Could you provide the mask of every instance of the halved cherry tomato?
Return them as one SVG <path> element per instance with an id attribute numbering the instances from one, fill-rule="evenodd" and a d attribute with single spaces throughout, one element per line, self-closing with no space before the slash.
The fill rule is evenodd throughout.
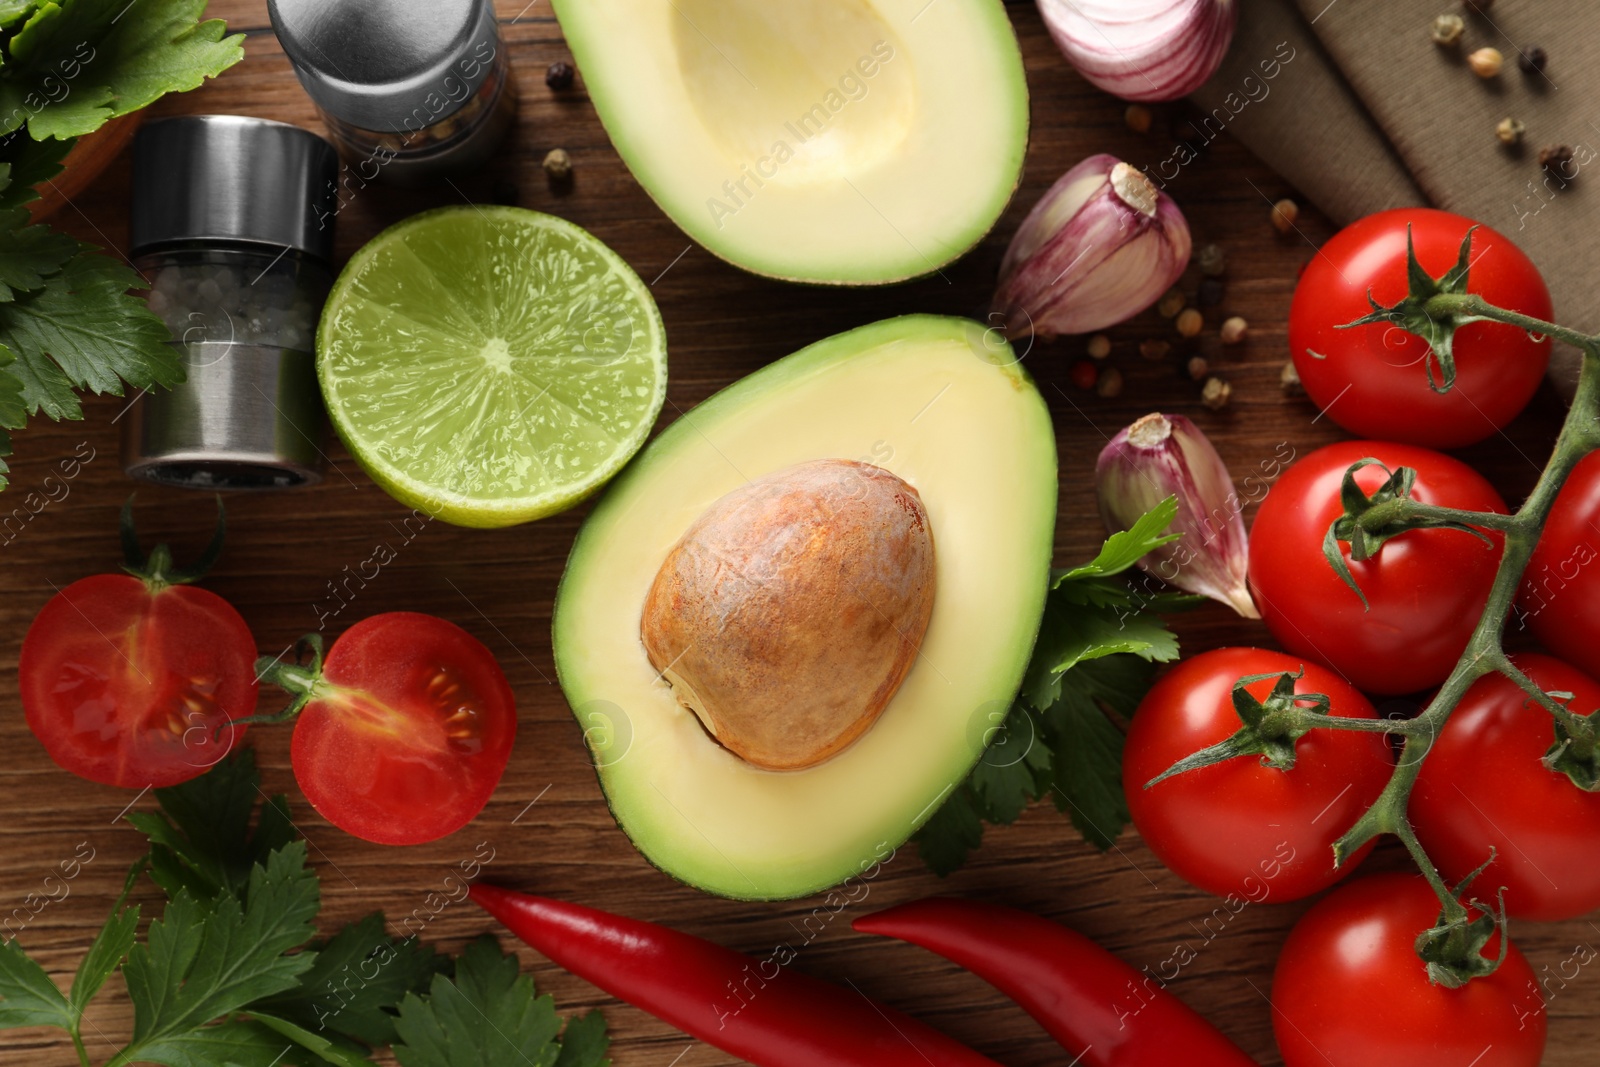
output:
<path id="1" fill-rule="evenodd" d="M 1514 917 L 1544 920 L 1571 918 L 1600 908 L 1600 795 L 1580 789 L 1566 774 L 1550 769 L 1541 761 L 1555 742 L 1554 719 L 1511 680 L 1497 674 L 1480 678 L 1462 698 L 1421 767 L 1408 812 L 1430 857 L 1452 883 L 1460 881 L 1495 854 L 1494 860 L 1472 884 L 1473 892 L 1490 901 L 1503 886 L 1507 912 Z M 1558 659 L 1533 652 L 1514 655 L 1513 662 L 1546 692 L 1572 693 L 1571 710 L 1582 715 L 1600 709 L 1600 682 Z"/>
<path id="2" fill-rule="evenodd" d="M 229 722 L 252 715 L 259 689 L 253 668 L 256 645 L 245 621 L 232 606 L 216 594 L 185 584 L 200 577 L 221 551 L 224 525 L 219 502 L 217 532 L 199 565 L 176 570 L 165 544 L 142 557 L 132 526 L 131 499 L 122 512 L 123 538 L 128 574 L 103 574 L 82 579 L 58 591 L 37 615 L 23 642 L 19 664 L 21 698 L 29 727 L 60 767 L 98 783 L 131 788 L 166 787 L 197 777 L 226 755 L 246 730 Z"/>
<path id="3" fill-rule="evenodd" d="M 1295 900 L 1325 888 L 1350 872 L 1370 852 L 1370 844 L 1336 869 L 1331 846 L 1379 796 L 1394 767 L 1384 734 L 1316 729 L 1296 742 L 1294 767 L 1285 770 L 1263 765 L 1259 757 L 1245 756 L 1175 775 L 1146 788 L 1147 783 L 1187 756 L 1230 737 L 1243 726 L 1231 700 L 1235 683 L 1246 675 L 1305 672 L 1295 685 L 1296 693 L 1321 693 L 1330 697 L 1330 715 L 1375 719 L 1373 705 L 1353 687 L 1321 665 L 1274 651 L 1251 648 L 1226 648 L 1203 653 L 1176 664 L 1145 696 L 1132 720 L 1124 749 L 1123 785 L 1131 815 L 1142 837 L 1163 863 L 1187 882 L 1214 894 L 1259 902 Z M 1275 683 L 1270 679 L 1247 687 L 1259 699 L 1265 699 Z"/>
<path id="4" fill-rule="evenodd" d="M 1502 498 L 1483 477 L 1457 459 L 1412 445 L 1350 440 L 1320 448 L 1293 464 L 1263 499 L 1250 533 L 1249 573 L 1253 596 L 1272 634 L 1285 649 L 1326 664 L 1365 692 L 1383 694 L 1411 693 L 1443 682 L 1464 648 L 1483 611 L 1500 560 L 1503 537 L 1495 531 L 1485 540 L 1466 532 L 1446 529 L 1413 530 L 1392 538 L 1367 561 L 1349 561 L 1349 545 L 1339 546 L 1371 609 L 1341 580 L 1322 553 L 1329 526 L 1341 515 L 1340 485 L 1348 466 L 1372 456 L 1392 470 L 1402 466 L 1417 470 L 1413 498 L 1420 502 L 1475 511 L 1506 512 Z M 1357 484 L 1369 495 L 1387 478 L 1382 467 L 1369 466 L 1356 473 Z"/>
<path id="5" fill-rule="evenodd" d="M 452 622 L 420 613 L 394 612 L 368 617 L 341 635 L 323 661 L 309 670 L 284 664 L 263 663 L 262 678 L 309 693 L 293 734 L 291 753 L 296 780 L 314 808 L 337 827 L 371 842 L 396 845 L 428 842 L 460 829 L 481 811 L 495 789 L 508 762 L 517 727 L 513 693 L 493 655 L 483 644 Z"/>
<path id="6" fill-rule="evenodd" d="M 1456 989 L 1433 983 L 1414 945 L 1419 934 L 1436 924 L 1441 905 L 1420 876 L 1395 873 L 1363 877 L 1342 885 L 1314 905 L 1293 928 L 1280 954 L 1271 995 L 1275 1036 L 1286 1067 L 1537 1067 L 1546 1043 L 1545 1005 L 1528 962 L 1513 943 L 1499 969 Z M 1499 948 L 1497 933 L 1482 953 L 1493 959 Z"/>
<path id="7" fill-rule="evenodd" d="M 1434 392 L 1424 364 L 1429 348 L 1422 339 L 1386 322 L 1344 329 L 1340 328 L 1370 312 L 1369 294 L 1383 306 L 1392 306 L 1407 294 L 1407 232 L 1409 227 L 1420 264 L 1432 277 L 1440 277 L 1457 262 L 1460 246 L 1474 221 L 1446 212 L 1419 207 L 1384 211 L 1354 222 L 1326 242 L 1306 267 L 1293 296 L 1288 337 L 1292 358 L 1310 399 L 1335 422 L 1358 435 L 1451 449 L 1484 439 L 1511 421 L 1533 397 L 1548 365 L 1550 342 L 1513 326 L 1489 322 L 1470 323 L 1457 331 L 1452 344 L 1458 375 L 1451 390 Z M 1480 225 L 1473 235 L 1467 290 L 1498 306 L 1548 321 L 1552 299 L 1535 265 L 1508 237 Z"/>

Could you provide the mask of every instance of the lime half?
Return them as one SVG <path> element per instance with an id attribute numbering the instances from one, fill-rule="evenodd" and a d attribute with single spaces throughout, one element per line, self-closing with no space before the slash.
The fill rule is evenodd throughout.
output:
<path id="1" fill-rule="evenodd" d="M 463 206 L 426 211 L 384 230 L 355 255 L 334 283 L 317 334 L 318 373 L 328 412 L 346 447 L 376 483 L 408 506 L 464 526 L 496 527 L 537 519 L 572 507 L 609 480 L 641 447 L 663 405 L 667 377 L 665 331 L 658 309 L 646 286 L 621 258 L 587 231 L 553 216 L 513 207 Z"/>

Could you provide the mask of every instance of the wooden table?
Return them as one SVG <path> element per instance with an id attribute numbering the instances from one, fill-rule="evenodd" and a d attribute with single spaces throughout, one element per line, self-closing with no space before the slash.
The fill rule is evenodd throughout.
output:
<path id="1" fill-rule="evenodd" d="M 400 850 L 364 844 L 318 820 L 294 788 L 283 728 L 254 732 L 269 791 L 287 791 L 323 882 L 327 923 L 348 921 L 376 908 L 401 922 L 483 841 L 495 850 L 486 878 L 665 923 L 758 954 L 787 939 L 816 901 L 744 905 L 706 897 L 651 869 L 613 824 L 554 676 L 548 636 L 553 591 L 584 509 L 529 526 L 485 533 L 435 523 L 407 544 L 394 525 L 405 513 L 332 444 L 327 481 L 301 494 L 233 498 L 228 549 L 208 586 L 239 606 L 265 652 L 276 652 L 316 624 L 332 583 L 388 542 L 398 557 L 360 591 L 338 622 L 396 608 L 434 612 L 461 623 L 496 652 L 518 695 L 522 724 L 513 760 L 498 794 L 472 827 L 436 844 Z M 759 279 L 726 265 L 689 241 L 652 203 L 618 160 L 581 89 L 555 95 L 542 83 L 546 65 L 568 55 L 547 3 L 500 0 L 523 107 L 516 139 L 490 173 L 424 194 L 365 188 L 339 218 L 341 260 L 382 227 L 427 206 L 516 196 L 521 205 L 557 213 L 595 232 L 652 283 L 670 334 L 672 382 L 663 424 L 737 378 L 820 337 L 890 315 L 918 311 L 976 315 L 985 307 L 1003 249 L 1025 212 L 1061 171 L 1094 151 L 1149 164 L 1170 154 L 1179 108 L 1159 108 L 1154 129 L 1140 136 L 1124 125 L 1122 105 L 1082 82 L 1052 47 L 1031 2 L 1007 3 L 1021 39 L 1032 93 L 1033 136 L 1023 187 L 990 238 L 939 277 L 887 289 L 824 291 Z M 1248 906 L 1208 942 L 1201 923 L 1219 903 L 1170 875 L 1130 830 L 1107 855 L 1087 846 L 1058 812 L 1042 805 L 988 841 L 964 871 L 941 883 L 905 848 L 872 885 L 869 899 L 834 918 L 798 958 L 803 971 L 841 980 L 927 1019 L 1012 1067 L 1065 1063 L 1065 1056 L 1034 1022 L 983 983 L 921 950 L 853 935 L 848 920 L 865 909 L 942 891 L 1003 901 L 1056 918 L 1093 937 L 1137 967 L 1156 967 L 1185 942 L 1197 957 L 1170 986 L 1264 1063 L 1276 1063 L 1267 998 L 1277 948 L 1306 904 Z M 1090 483 L 1095 454 L 1116 429 L 1154 408 L 1188 414 L 1207 429 L 1240 480 L 1287 445 L 1301 455 L 1342 435 L 1306 401 L 1282 394 L 1286 315 L 1297 271 L 1332 228 L 1310 208 L 1288 237 L 1270 228 L 1269 203 L 1293 191 L 1225 135 L 1170 185 L 1201 243 L 1219 241 L 1230 255 L 1225 310 L 1250 320 L 1248 343 L 1224 352 L 1215 337 L 1216 312 L 1197 347 L 1235 387 L 1228 410 L 1208 412 L 1177 360 L 1141 361 L 1137 342 L 1170 332 L 1152 311 L 1112 333 L 1126 391 L 1111 400 L 1074 388 L 1067 374 L 1082 341 L 1035 346 L 1027 361 L 1055 415 L 1062 465 L 1057 561 L 1086 559 L 1101 538 Z M 65 899 L 48 907 L 20 932 L 20 942 L 58 977 L 70 976 L 143 839 L 118 818 L 129 803 L 150 809 L 152 798 L 85 783 L 57 769 L 26 729 L 14 686 L 0 690 L 0 911 L 7 914 L 65 859 L 94 852 Z M 123 399 L 90 399 L 84 422 L 52 425 L 42 418 L 20 436 L 3 510 L 19 509 L 63 455 L 94 453 L 81 474 L 13 538 L 0 534 L 0 674 L 13 678 L 21 636 L 54 587 L 119 564 L 115 512 L 131 488 L 119 469 L 116 419 Z M 268 26 L 263 0 L 216 0 L 211 10 L 248 34 L 246 61 L 200 91 L 163 101 L 159 112 L 234 112 L 318 125 Z M 698 1067 L 735 1062 L 523 951 L 526 966 L 563 1011 L 602 1005 L 610 1022 L 617 1067 Z M 1581 920 L 1516 929 L 1536 971 L 1550 968 L 1551 1065 L 1590 1063 L 1600 1031 L 1596 978 L 1586 971 L 1562 987 L 1557 968 L 1600 929 Z M 1507 435 L 1464 452 L 1514 501 L 1530 488 L 1561 412 L 1547 391 Z M 127 156 L 57 221 L 80 238 L 126 249 Z M 146 534 L 192 553 L 209 536 L 209 503 L 185 492 L 141 489 L 139 515 Z M 1265 631 L 1213 605 L 1177 620 L 1187 651 L 1267 640 Z M 73 1064 L 70 1047 L 49 1032 L 0 1033 L 0 1066 Z M 430 919 L 424 936 L 449 949 L 495 926 L 473 908 L 456 905 Z M 124 1036 L 131 1019 L 115 981 L 85 1029 L 96 1063 L 112 1051 L 94 1034 Z M 539 167 L 546 150 L 560 145 L 572 154 L 577 182 L 569 195 L 552 194 Z M 1403 868 L 1403 857 L 1386 847 L 1367 866 Z"/>

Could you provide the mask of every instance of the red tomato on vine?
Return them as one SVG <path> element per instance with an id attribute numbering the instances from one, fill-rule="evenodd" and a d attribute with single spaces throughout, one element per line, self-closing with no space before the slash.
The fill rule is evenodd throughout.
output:
<path id="1" fill-rule="evenodd" d="M 1394 873 L 1359 878 L 1342 885 L 1314 905 L 1295 925 L 1281 951 L 1271 993 L 1274 1033 L 1286 1067 L 1537 1067 L 1545 1047 L 1547 1026 L 1543 1000 L 1528 962 L 1513 943 L 1499 968 L 1456 989 L 1432 982 L 1416 948 L 1417 936 L 1436 924 L 1441 902 L 1421 876 Z M 1482 953 L 1491 959 L 1498 953 L 1500 934 L 1495 934 Z"/>
<path id="2" fill-rule="evenodd" d="M 1578 463 L 1559 492 L 1526 570 L 1519 596 L 1518 616 L 1549 650 L 1593 676 L 1600 676 L 1600 452 L 1590 454 Z"/>
<path id="3" fill-rule="evenodd" d="M 1296 740 L 1292 768 L 1265 766 L 1259 756 L 1243 756 L 1178 774 L 1145 787 L 1181 759 L 1232 736 L 1243 723 L 1233 704 L 1233 687 L 1243 676 L 1304 672 L 1293 687 L 1297 693 L 1322 693 L 1330 698 L 1329 715 L 1376 718 L 1372 705 L 1360 692 L 1321 665 L 1275 651 L 1252 648 L 1226 648 L 1203 653 L 1176 664 L 1149 691 L 1133 717 L 1124 748 L 1123 785 L 1132 818 L 1146 843 L 1164 864 L 1189 883 L 1215 894 L 1253 900 L 1291 901 L 1324 889 L 1350 872 L 1372 848 L 1370 844 L 1335 869 L 1331 845 L 1379 796 L 1394 766 L 1384 734 L 1317 729 Z M 1259 699 L 1265 699 L 1275 683 L 1270 678 L 1247 687 Z"/>
<path id="4" fill-rule="evenodd" d="M 1391 471 L 1404 465 L 1418 472 L 1412 495 L 1419 502 L 1482 512 L 1506 513 L 1504 501 L 1482 476 L 1450 456 L 1409 445 L 1350 440 L 1315 450 L 1291 466 L 1265 497 L 1255 519 L 1249 541 L 1249 574 L 1253 596 L 1272 634 L 1286 650 L 1324 663 L 1365 692 L 1380 694 L 1410 693 L 1441 683 L 1459 658 L 1483 611 L 1499 563 L 1503 536 L 1491 531 L 1485 539 L 1454 529 L 1412 530 L 1390 539 L 1367 561 L 1350 561 L 1348 544 L 1339 548 L 1370 607 L 1337 574 L 1323 554 L 1323 542 L 1331 524 L 1343 513 L 1339 489 L 1348 466 L 1373 456 Z M 1357 486 L 1370 495 L 1387 477 L 1383 467 L 1369 465 L 1356 473 Z"/>
<path id="5" fill-rule="evenodd" d="M 1542 920 L 1572 918 L 1600 907 L 1600 794 L 1579 788 L 1570 777 L 1542 762 L 1555 741 L 1554 719 L 1509 678 L 1496 674 L 1482 677 L 1467 691 L 1431 748 L 1419 772 L 1409 810 L 1415 829 L 1430 857 L 1450 882 L 1458 882 L 1494 855 L 1493 861 L 1471 885 L 1486 900 L 1504 886 L 1506 910 L 1514 917 Z M 1600 682 L 1554 657 L 1526 652 L 1513 657 L 1514 663 L 1545 691 L 1571 693 L 1570 709 L 1583 715 L 1600 709 Z"/>
<path id="6" fill-rule="evenodd" d="M 1296 288 L 1290 315 L 1289 342 L 1294 364 L 1311 400 L 1339 425 L 1357 435 L 1450 449 L 1481 441 L 1509 423 L 1531 399 L 1543 378 L 1549 359 L 1550 342 L 1507 324 L 1476 321 L 1457 330 L 1453 343 L 1457 374 L 1453 387 L 1441 394 L 1429 385 L 1427 342 L 1389 322 L 1341 328 L 1372 311 L 1369 296 L 1387 308 L 1407 295 L 1407 229 L 1422 267 L 1437 278 L 1453 265 L 1473 220 L 1428 208 L 1404 208 L 1376 213 L 1351 224 L 1326 242 L 1308 264 Z M 1467 290 L 1502 308 L 1548 321 L 1553 307 L 1545 283 L 1530 259 L 1506 237 L 1480 224 L 1472 236 Z"/>

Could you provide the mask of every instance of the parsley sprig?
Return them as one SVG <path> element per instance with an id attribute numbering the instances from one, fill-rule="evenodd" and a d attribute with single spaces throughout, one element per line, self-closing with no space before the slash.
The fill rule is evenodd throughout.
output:
<path id="1" fill-rule="evenodd" d="M 0 0 L 0 457 L 11 455 L 11 434 L 40 412 L 54 420 L 82 418 L 79 391 L 115 394 L 177 384 L 185 376 L 165 325 L 129 292 L 146 286 L 128 264 L 44 225 L 31 224 L 27 204 L 38 197 L 34 185 L 55 178 L 75 137 L 90 133 L 109 120 L 142 109 L 169 92 L 190 90 L 243 59 L 242 34 L 228 36 L 221 20 L 202 20 L 206 0 Z M 7 464 L 0 458 L 0 489 L 6 484 Z"/>
<path id="2" fill-rule="evenodd" d="M 1178 659 L 1178 642 L 1156 613 L 1191 605 L 1196 598 L 1166 593 L 1152 594 L 1132 586 L 1121 576 L 1148 552 L 1174 538 L 1164 532 L 1176 514 L 1176 498 L 1168 498 L 1127 531 L 1113 534 L 1090 563 L 1053 573 L 1041 629 L 1020 692 L 1001 723 L 996 723 L 983 756 L 967 780 L 952 793 L 916 836 L 921 854 L 930 868 L 942 875 L 958 869 L 981 844 L 985 823 L 1008 825 L 1016 821 L 1032 801 L 1050 798 L 1086 839 L 1103 850 L 1110 848 L 1130 818 L 1121 786 L 1122 732 L 1106 711 L 1129 718 L 1153 681 L 1156 663 Z"/>
<path id="3" fill-rule="evenodd" d="M 594 1010 L 563 1025 L 549 996 L 537 997 L 532 981 L 489 935 L 474 942 L 454 961 L 409 939 L 389 937 L 382 914 L 376 912 L 321 941 L 315 940 L 321 888 L 281 796 L 256 803 L 263 796 L 251 751 L 245 749 L 193 782 L 155 792 L 162 811 L 131 814 L 128 819 L 150 839 L 150 851 L 135 866 L 65 994 L 15 940 L 0 944 L 0 1029 L 48 1025 L 67 1031 L 84 1067 L 91 1063 L 81 1032 L 84 1010 L 119 969 L 134 1009 L 133 1033 L 104 1067 L 154 1063 L 177 1067 L 305 1067 L 371 1064 L 373 1051 L 389 1045 L 403 1067 L 467 1067 L 490 1063 L 518 1067 L 606 1067 L 608 1039 L 603 1018 Z M 146 873 L 165 891 L 165 906 L 140 937 L 141 905 L 128 902 L 132 890 Z"/>

